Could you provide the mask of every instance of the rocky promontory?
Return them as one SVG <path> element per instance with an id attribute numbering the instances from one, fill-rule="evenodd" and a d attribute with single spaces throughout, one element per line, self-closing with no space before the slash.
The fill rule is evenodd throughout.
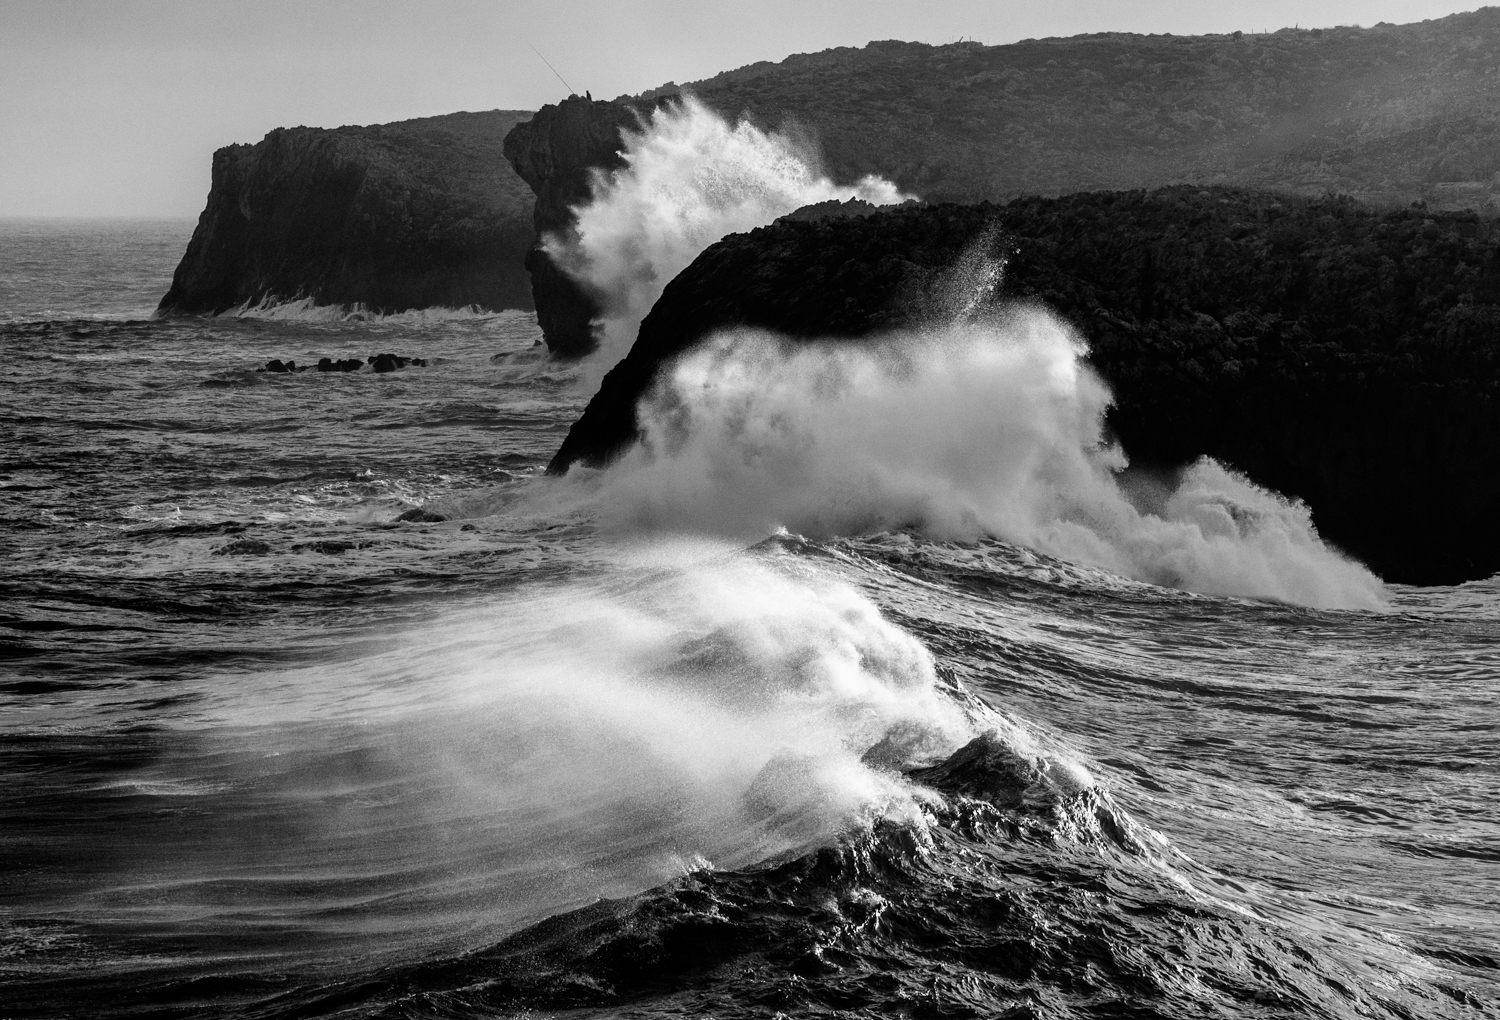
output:
<path id="1" fill-rule="evenodd" d="M 928 201 L 1007 201 L 1025 195 L 1150 188 L 1182 183 L 1258 188 L 1308 196 L 1343 192 L 1377 207 L 1398 208 L 1419 200 L 1432 209 L 1500 210 L 1500 9 L 1486 9 L 1413 24 L 1188 36 L 1107 33 L 1004 44 L 875 42 L 753 64 L 703 80 L 603 102 L 576 97 L 544 109 L 508 139 L 505 152 L 535 192 L 537 234 L 572 229 L 571 207 L 588 201 L 591 173 L 619 167 L 620 129 L 675 95 L 690 94 L 727 119 L 747 118 L 763 128 L 793 128 L 817 148 L 824 172 L 841 182 L 876 173 Z M 599 305 L 538 250 L 529 257 L 538 316 L 552 352 L 575 357 L 594 347 L 588 325 Z"/>
<path id="2" fill-rule="evenodd" d="M 1040 299 L 1073 322 L 1092 347 L 1091 361 L 1116 394 L 1107 423 L 1136 464 L 1170 471 L 1206 454 L 1310 505 L 1320 533 L 1392 581 L 1450 584 L 1500 571 L 1500 374 L 1494 338 L 1500 331 L 1500 223 L 1469 213 L 1435 213 L 1421 207 L 1379 212 L 1346 199 L 1311 200 L 1236 190 L 1177 187 L 1150 192 L 1094 193 L 997 205 L 911 207 L 864 216 L 783 221 L 715 243 L 665 288 L 628 356 L 610 372 L 548 468 L 558 474 L 576 463 L 603 465 L 636 440 L 636 404 L 669 361 L 721 326 L 766 327 L 793 338 L 858 339 L 943 313 L 934 282 L 977 244 L 1007 263 L 995 300 Z"/>
<path id="3" fill-rule="evenodd" d="M 492 111 L 456 114 L 367 127 L 275 129 L 256 145 L 231 145 L 215 152 L 211 188 L 206 207 L 159 310 L 168 313 L 220 313 L 240 306 L 304 299 L 323 305 L 356 306 L 383 313 L 430 307 L 532 308 L 531 290 L 523 262 L 533 242 L 533 195 L 502 156 L 504 137 L 529 111 Z"/>
<path id="4" fill-rule="evenodd" d="M 564 357 L 580 357 L 593 351 L 597 343 L 590 325 L 600 309 L 598 300 L 556 264 L 540 242 L 548 234 L 566 237 L 576 224 L 574 208 L 590 201 L 594 174 L 623 166 L 621 129 L 636 128 L 653 107 L 650 103 L 604 102 L 574 95 L 558 104 L 544 106 L 531 120 L 517 125 L 505 140 L 503 152 L 518 175 L 529 185 L 535 195 L 533 220 L 536 242 L 525 258 L 539 324 L 551 353 Z"/>

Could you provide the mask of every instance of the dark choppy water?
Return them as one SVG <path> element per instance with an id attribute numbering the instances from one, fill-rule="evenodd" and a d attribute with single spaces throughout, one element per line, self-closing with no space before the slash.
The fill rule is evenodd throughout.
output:
<path id="1" fill-rule="evenodd" d="M 0 1016 L 482 1016 L 578 1010 L 588 1014 L 1283 1017 L 1472 1017 L 1494 1015 L 1500 968 L 1500 593 L 1492 581 L 1450 589 L 1392 589 L 1390 612 L 1319 611 L 1156 588 L 992 542 L 950 544 L 899 533 L 811 542 L 784 534 L 752 546 L 606 527 L 567 484 L 536 477 L 586 398 L 569 374 L 538 356 L 534 322 L 520 314 L 352 322 L 301 317 L 148 321 L 191 224 L 0 224 L 0 393 Z M 429 358 L 430 366 L 384 374 L 256 374 L 267 358 L 365 357 L 383 351 Z M 397 520 L 420 504 L 457 515 L 440 523 Z"/>

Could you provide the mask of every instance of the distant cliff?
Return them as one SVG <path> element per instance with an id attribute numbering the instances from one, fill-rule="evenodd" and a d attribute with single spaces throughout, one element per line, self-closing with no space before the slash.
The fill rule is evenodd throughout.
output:
<path id="1" fill-rule="evenodd" d="M 209 200 L 160 308 L 163 312 L 218 313 L 249 303 L 307 298 L 328 306 L 361 304 L 381 313 L 428 307 L 532 308 L 532 298 L 523 262 L 533 239 L 533 195 L 502 157 L 503 140 L 513 126 L 531 115 L 523 110 L 456 114 L 367 127 L 275 129 L 256 145 L 232 145 L 215 152 Z"/>
<path id="2" fill-rule="evenodd" d="M 1380 213 L 1346 200 L 1308 201 L 1240 191 L 1175 188 L 1156 191 L 1023 199 L 1005 207 L 943 205 L 808 222 L 790 219 L 714 244 L 665 288 L 628 356 L 610 372 L 548 468 L 559 473 L 575 462 L 605 463 L 636 439 L 636 403 L 665 364 L 718 327 L 744 324 L 803 338 L 859 338 L 929 316 L 924 287 L 982 237 L 1008 261 L 1000 298 L 1039 298 L 1074 322 L 1093 347 L 1091 359 L 1117 395 L 1108 423 L 1136 464 L 1170 470 L 1207 454 L 1311 505 L 1319 532 L 1393 581 L 1448 583 L 1490 576 L 1500 563 L 1500 367 L 1493 338 L 1500 333 L 1500 221 L 1414 209 Z"/>
<path id="3" fill-rule="evenodd" d="M 880 42 L 761 62 L 680 87 L 729 117 L 746 114 L 762 125 L 796 124 L 819 140 L 829 172 L 841 181 L 876 172 L 931 201 L 969 201 L 1191 183 L 1245 186 L 1314 195 L 1345 193 L 1373 204 L 1404 205 L 1421 199 L 1433 208 L 1495 208 L 1500 181 L 1500 8 L 1486 9 L 1413 24 L 1195 36 L 1101 34 L 1025 41 L 1001 46 Z"/>

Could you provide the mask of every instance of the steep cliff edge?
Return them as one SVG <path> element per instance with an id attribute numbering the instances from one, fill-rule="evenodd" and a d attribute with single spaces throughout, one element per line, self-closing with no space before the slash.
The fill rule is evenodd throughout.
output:
<path id="1" fill-rule="evenodd" d="M 457 114 L 368 127 L 276 129 L 255 145 L 230 145 L 214 154 L 212 185 L 207 205 L 159 310 L 166 313 L 218 313 L 250 303 L 307 298 L 325 305 L 360 305 L 382 313 L 429 307 L 532 308 L 524 260 L 533 240 L 532 194 L 503 158 L 503 140 L 513 126 L 531 115 L 523 110 Z"/>
<path id="2" fill-rule="evenodd" d="M 1500 330 L 1500 223 L 1470 214 L 1431 214 L 1421 209 L 1379 213 L 1346 200 L 1301 200 L 1242 191 L 1175 188 L 1148 193 L 1095 193 L 994 205 L 913 208 L 811 222 L 791 220 L 721 240 L 666 287 L 628 356 L 609 373 L 548 469 L 557 474 L 576 462 L 604 464 L 636 439 L 636 405 L 664 365 L 721 326 L 750 325 L 798 338 L 859 338 L 929 317 L 931 282 L 977 242 L 1008 261 L 999 300 L 1039 298 L 1073 322 L 1092 347 L 1091 359 L 1117 397 L 1107 422 L 1137 465 L 1171 469 L 1208 454 L 1311 506 L 1320 533 L 1393 581 L 1448 583 L 1490 576 L 1500 567 L 1500 375 L 1493 336 Z"/>
<path id="3" fill-rule="evenodd" d="M 558 104 L 544 106 L 530 121 L 518 124 L 504 140 L 504 156 L 535 194 L 533 222 L 537 241 L 526 257 L 538 320 L 551 353 L 567 358 L 589 354 L 597 345 L 590 326 L 599 309 L 599 302 L 559 267 L 540 244 L 544 234 L 566 235 L 575 225 L 574 207 L 588 202 L 595 170 L 609 171 L 621 166 L 621 129 L 637 127 L 640 115 L 650 111 L 651 103 L 633 104 L 605 102 L 574 95 Z"/>

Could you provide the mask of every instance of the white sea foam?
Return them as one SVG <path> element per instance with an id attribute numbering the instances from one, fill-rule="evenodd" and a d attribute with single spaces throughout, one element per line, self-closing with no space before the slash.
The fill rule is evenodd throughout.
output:
<path id="1" fill-rule="evenodd" d="M 243 744 L 256 791 L 299 806 L 297 855 L 356 870 L 364 859 L 421 860 L 435 874 L 477 874 L 464 896 L 509 915 L 551 910 L 570 899 L 637 891 L 687 867 L 748 865 L 778 853 L 804 849 L 876 815 L 918 821 L 924 793 L 889 769 L 945 756 L 975 733 L 969 715 L 943 693 L 929 652 L 858 593 L 793 561 L 771 566 L 721 544 L 676 539 L 618 549 L 593 571 L 551 585 L 533 585 L 398 636 L 373 655 L 247 677 L 209 692 L 180 744 Z M 863 755 L 878 744 L 881 760 L 867 765 Z M 275 855 L 255 867 L 278 867 Z"/>
<path id="2" fill-rule="evenodd" d="M 595 326 L 601 343 L 584 381 L 590 388 L 629 351 L 641 322 L 667 283 L 709 246 L 728 234 L 754 229 L 803 206 L 832 199 L 858 198 L 878 205 L 907 199 L 893 183 L 870 175 L 854 185 L 837 185 L 822 173 L 806 147 L 787 134 L 763 131 L 746 121 L 731 124 L 689 96 L 679 104 L 658 109 L 640 131 L 624 134 L 624 167 L 610 173 L 596 172 L 591 202 L 577 209 L 576 231 L 547 237 L 544 245 L 562 267 L 596 294 L 602 304 L 601 321 Z"/>
<path id="3" fill-rule="evenodd" d="M 220 314 L 228 317 L 303 322 L 348 322 L 419 323 L 485 319 L 502 315 L 529 316 L 533 313 L 512 310 L 496 312 L 471 305 L 459 308 L 447 307 L 431 307 L 388 313 L 375 312 L 362 302 L 347 304 L 320 304 L 310 297 L 288 298 L 268 296 L 257 302 L 248 302 Z"/>
<path id="4" fill-rule="evenodd" d="M 1067 324 L 1043 308 L 1019 308 L 1002 314 L 857 345 L 833 343 L 797 344 L 761 332 L 725 332 L 677 363 L 639 407 L 643 439 L 600 479 L 607 510 L 621 527 L 691 531 L 750 538 L 783 527 L 816 537 L 916 526 L 936 538 L 964 540 L 989 535 L 1149 582 L 1213 594 L 1269 598 L 1310 606 L 1376 608 L 1385 603 L 1379 579 L 1320 540 L 1305 505 L 1274 494 L 1213 460 L 1200 460 L 1148 506 L 1121 486 L 1125 452 L 1103 441 L 1103 416 L 1111 398 L 1106 386 L 1081 360 L 1087 348 Z"/>

